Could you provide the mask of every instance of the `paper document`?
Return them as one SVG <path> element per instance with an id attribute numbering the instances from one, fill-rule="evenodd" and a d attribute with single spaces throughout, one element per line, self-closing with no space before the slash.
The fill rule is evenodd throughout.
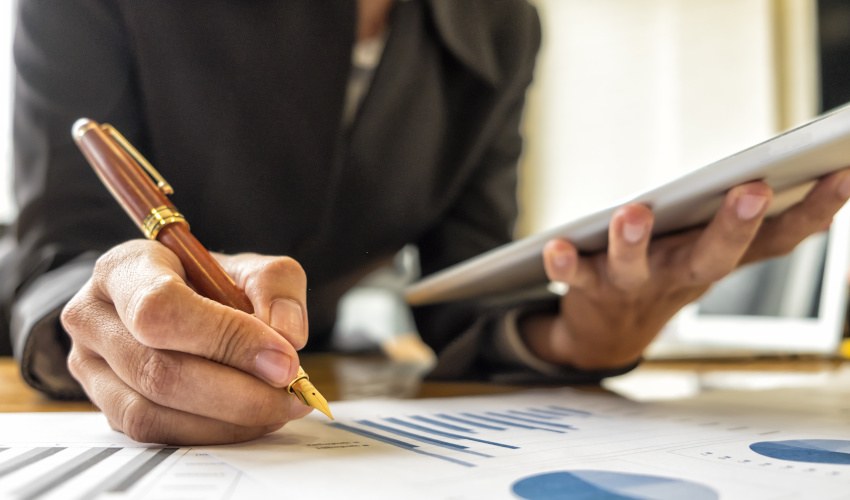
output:
<path id="1" fill-rule="evenodd" d="M 34 491 L 58 498 L 266 498 L 473 499 L 650 498 L 655 499 L 784 498 L 846 498 L 850 488 L 850 397 L 836 407 L 834 397 L 806 402 L 782 392 L 768 402 L 770 392 L 753 392 L 753 403 L 727 406 L 713 398 L 681 402 L 634 402 L 615 396 L 562 389 L 493 396 L 411 400 L 370 400 L 334 403 L 335 422 L 311 415 L 255 442 L 208 448 L 142 447 L 109 430 L 99 414 L 0 414 L 0 497 L 31 498 Z M 758 398 L 766 399 L 761 410 Z M 126 486 L 115 490 L 115 482 Z"/>

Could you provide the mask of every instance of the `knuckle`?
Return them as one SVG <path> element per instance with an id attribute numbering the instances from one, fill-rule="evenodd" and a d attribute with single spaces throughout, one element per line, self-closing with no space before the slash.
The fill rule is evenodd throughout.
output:
<path id="1" fill-rule="evenodd" d="M 298 287 L 306 286 L 306 274 L 303 268 L 299 262 L 292 258 L 283 256 L 269 258 L 261 267 L 257 274 L 258 280 L 262 281 L 267 280 L 282 281 L 288 284 Z"/>
<path id="2" fill-rule="evenodd" d="M 91 343 L 92 338 L 103 325 L 103 319 L 102 302 L 88 293 L 89 288 L 88 284 L 60 309 L 59 322 L 63 331 L 75 342 L 84 345 Z"/>
<path id="3" fill-rule="evenodd" d="M 94 279 L 101 279 L 107 275 L 118 266 L 118 262 L 123 259 L 119 257 L 119 251 L 117 247 L 113 247 L 102 254 L 96 259 L 93 269 L 93 275 Z"/>
<path id="4" fill-rule="evenodd" d="M 155 442 L 160 441 L 162 437 L 159 428 L 161 424 L 161 419 L 159 413 L 154 405 L 135 393 L 134 395 L 128 396 L 117 420 L 120 424 L 120 430 L 129 437 L 134 440 L 140 442 Z"/>
<path id="5" fill-rule="evenodd" d="M 89 303 L 81 296 L 85 291 L 81 291 L 70 300 L 62 309 L 60 313 L 60 323 L 68 334 L 73 338 L 81 331 L 82 331 L 89 320 L 89 316 L 87 313 L 90 307 Z"/>
<path id="6" fill-rule="evenodd" d="M 71 349 L 67 357 L 66 362 L 68 370 L 75 379 L 79 380 L 85 372 L 85 359 L 80 352 L 79 348 L 72 345 Z"/>
<path id="7" fill-rule="evenodd" d="M 631 274 L 627 275 L 618 275 L 612 278 L 612 285 L 617 289 L 621 291 L 632 291 L 640 287 L 646 283 L 646 278 L 642 275 L 636 275 Z"/>
<path id="8" fill-rule="evenodd" d="M 629 252 L 615 256 L 606 273 L 608 279 L 614 287 L 622 291 L 628 291 L 633 290 L 643 285 L 648 281 L 650 272 L 648 263 L 640 252 Z"/>
<path id="9" fill-rule="evenodd" d="M 160 277 L 143 287 L 139 287 L 133 294 L 128 303 L 128 325 L 142 342 L 151 347 L 166 347 L 163 343 L 167 338 L 169 327 L 178 319 L 180 312 L 175 305 L 175 298 L 184 284 L 175 276 L 165 275 Z"/>
<path id="10" fill-rule="evenodd" d="M 690 266 L 689 271 L 690 283 L 713 283 L 719 281 L 728 275 L 731 270 L 730 268 L 717 266 Z"/>
<path id="11" fill-rule="evenodd" d="M 173 396 L 180 384 L 182 363 L 165 353 L 157 351 L 152 351 L 142 364 L 139 370 L 138 377 L 139 391 L 155 400 L 159 400 L 168 399 Z"/>
<path id="12" fill-rule="evenodd" d="M 246 346 L 247 340 L 242 333 L 242 323 L 235 313 L 233 314 L 222 314 L 218 316 L 214 329 L 213 336 L 215 340 L 212 355 L 212 359 L 221 363 L 233 366 Z"/>
<path id="13" fill-rule="evenodd" d="M 116 270 L 120 268 L 131 259 L 135 259 L 144 252 L 142 248 L 147 242 L 136 240 L 130 240 L 111 248 L 102 254 L 96 259 L 93 270 L 93 279 L 99 282 L 103 281 Z"/>

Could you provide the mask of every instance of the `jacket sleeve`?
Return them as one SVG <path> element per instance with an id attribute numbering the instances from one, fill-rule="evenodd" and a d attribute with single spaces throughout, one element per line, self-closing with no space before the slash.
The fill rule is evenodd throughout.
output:
<path id="1" fill-rule="evenodd" d="M 71 137 L 70 129 L 77 118 L 86 117 L 116 125 L 132 140 L 138 140 L 137 99 L 129 50 L 116 2 L 96 0 L 19 0 L 14 46 L 16 70 L 14 116 L 14 187 L 18 216 L 0 248 L 8 249 L 0 258 L 0 339 L 5 354 L 13 353 L 18 358 L 25 381 L 53 397 L 81 397 L 82 391 L 66 370 L 65 360 L 70 341 L 58 322 L 59 310 L 89 277 L 94 261 L 103 250 L 135 235 L 132 226 L 82 157 Z"/>

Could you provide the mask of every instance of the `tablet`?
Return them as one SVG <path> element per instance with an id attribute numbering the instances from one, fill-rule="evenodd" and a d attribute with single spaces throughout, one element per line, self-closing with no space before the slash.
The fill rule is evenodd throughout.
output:
<path id="1" fill-rule="evenodd" d="M 774 189 L 774 198 L 768 210 L 768 216 L 774 215 L 802 199 L 819 177 L 850 165 L 850 105 L 846 105 L 802 125 L 652 189 L 627 198 L 611 206 L 548 230 L 505 245 L 426 277 L 411 285 L 404 292 L 409 304 L 417 305 L 512 293 L 543 285 L 547 282 L 542 260 L 542 247 L 552 238 L 560 237 L 570 240 L 583 252 L 593 252 L 605 249 L 609 221 L 617 208 L 627 203 L 638 202 L 650 206 L 655 213 L 654 235 L 665 234 L 704 224 L 712 217 L 721 204 L 725 193 L 735 185 L 762 179 Z"/>

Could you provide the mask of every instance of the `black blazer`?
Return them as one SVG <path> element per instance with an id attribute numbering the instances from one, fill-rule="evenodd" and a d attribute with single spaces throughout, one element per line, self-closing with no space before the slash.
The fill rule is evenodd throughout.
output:
<path id="1" fill-rule="evenodd" d="M 56 322 L 59 307 L 80 287 L 97 255 L 118 242 L 141 235 L 92 172 L 70 138 L 71 123 L 83 116 L 116 125 L 175 187 L 174 203 L 186 216 L 198 238 L 213 250 L 231 253 L 245 251 L 289 255 L 300 261 L 307 272 L 310 345 L 322 347 L 333 324 L 337 299 L 365 273 L 391 258 L 404 244 L 417 244 L 425 274 L 510 241 L 516 213 L 516 164 L 521 151 L 519 123 L 540 40 L 538 15 L 524 0 L 409 0 L 396 4 L 384 56 L 352 126 L 341 127 L 342 108 L 350 68 L 356 10 L 352 0 L 143 0 L 19 0 L 18 30 L 16 34 L 15 191 L 20 214 L 10 233 L 14 247 L 0 262 L 1 339 L 4 351 L 15 350 L 31 383 L 50 391 L 37 364 L 64 377 L 64 363 L 44 356 L 46 341 L 56 353 L 63 353 L 68 340 Z M 417 310 L 420 333 L 439 352 L 482 315 L 475 303 Z M 33 328 L 40 325 L 52 331 L 46 338 L 29 338 Z M 475 369 L 476 353 L 469 353 L 470 370 Z"/>

